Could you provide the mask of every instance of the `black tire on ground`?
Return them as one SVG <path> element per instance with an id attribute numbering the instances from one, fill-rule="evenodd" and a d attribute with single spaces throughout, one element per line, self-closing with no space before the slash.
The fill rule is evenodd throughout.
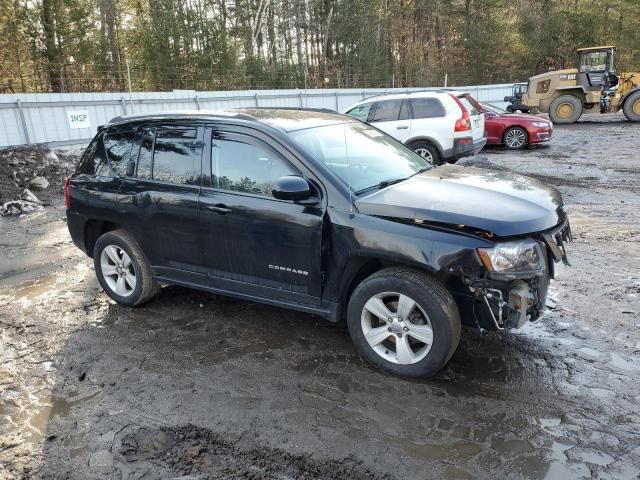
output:
<path id="1" fill-rule="evenodd" d="M 354 291 L 348 304 L 347 321 L 351 337 L 358 351 L 368 362 L 385 371 L 398 375 L 410 377 L 426 377 L 435 375 L 446 365 L 458 346 L 461 334 L 461 321 L 457 305 L 450 294 L 441 283 L 427 274 L 415 269 L 400 267 L 391 267 L 377 272 L 364 280 Z M 402 364 L 385 358 L 374 349 L 367 340 L 364 331 L 369 311 L 364 312 L 365 304 L 374 297 L 381 294 L 387 295 L 387 292 L 398 293 L 412 299 L 428 318 L 432 331 L 433 341 L 425 356 L 414 363 Z M 384 354 L 388 344 L 393 351 L 397 333 L 391 333 L 380 345 Z M 381 322 L 381 327 L 392 326 Z M 392 311 L 392 303 L 386 306 Z M 382 336 L 388 336 L 382 328 Z M 410 332 L 405 340 L 409 342 Z M 399 298 L 396 307 L 399 311 Z M 398 350 L 390 352 L 394 355 Z M 411 329 L 414 324 L 410 322 Z"/>
<path id="2" fill-rule="evenodd" d="M 431 162 L 434 165 L 439 165 L 441 161 L 441 157 L 438 149 L 431 143 L 427 141 L 417 141 L 410 144 L 409 148 L 419 155 Z"/>
<path id="3" fill-rule="evenodd" d="M 120 305 L 133 307 L 141 305 L 151 299 L 158 291 L 160 286 L 153 277 L 150 265 L 145 257 L 136 241 L 129 233 L 121 229 L 108 232 L 99 237 L 95 245 L 93 254 L 95 271 L 100 284 L 107 294 Z M 125 296 L 120 295 L 113 289 L 109 285 L 103 273 L 102 264 L 101 260 L 103 251 L 109 246 L 113 246 L 125 252 L 131 260 L 131 266 L 135 275 L 135 287 L 131 293 Z"/>
<path id="4" fill-rule="evenodd" d="M 554 124 L 571 124 L 576 122 L 581 116 L 583 112 L 583 101 L 574 95 L 568 94 L 559 96 L 552 101 L 549 108 L 549 116 Z"/>
<path id="5" fill-rule="evenodd" d="M 629 121 L 636 122 L 640 122 L 640 90 L 631 94 L 627 99 L 624 104 L 623 108 L 623 112 L 625 116 Z"/>
<path id="6" fill-rule="evenodd" d="M 528 132 L 524 129 L 520 127 L 511 127 L 504 132 L 503 139 L 503 144 L 509 149 L 516 150 L 521 149 L 528 145 L 529 139 Z"/>

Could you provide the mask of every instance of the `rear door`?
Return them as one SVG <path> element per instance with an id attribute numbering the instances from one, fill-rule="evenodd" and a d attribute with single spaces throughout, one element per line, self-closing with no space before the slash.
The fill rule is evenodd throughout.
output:
<path id="1" fill-rule="evenodd" d="M 469 112 L 471 124 L 471 134 L 474 141 L 482 139 L 485 135 L 485 120 L 481 105 L 469 94 L 459 94 L 457 96 L 460 101 Z"/>
<path id="2" fill-rule="evenodd" d="M 437 141 L 442 149 L 447 149 L 453 147 L 453 128 L 450 122 L 444 120 L 448 112 L 438 98 L 431 97 L 415 98 L 410 100 L 412 115 L 410 134 L 410 138 L 429 138 Z"/>
<path id="3" fill-rule="evenodd" d="M 409 138 L 410 132 L 410 116 L 408 103 L 399 98 L 394 100 L 385 100 L 374 102 L 370 111 L 368 122 L 403 143 Z"/>
<path id="4" fill-rule="evenodd" d="M 121 222 L 136 238 L 156 275 L 179 281 L 206 283 L 206 273 L 204 273 L 198 209 L 203 128 L 189 125 L 148 125 L 138 129 L 139 144 L 135 153 L 136 165 L 135 176 L 124 179 L 119 192 L 118 201 Z"/>

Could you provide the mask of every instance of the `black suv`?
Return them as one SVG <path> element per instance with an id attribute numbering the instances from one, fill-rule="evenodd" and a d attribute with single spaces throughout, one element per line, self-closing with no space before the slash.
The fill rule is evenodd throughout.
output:
<path id="1" fill-rule="evenodd" d="M 407 376 L 431 376 L 444 366 L 458 346 L 462 322 L 488 329 L 517 328 L 541 315 L 555 262 L 566 260 L 564 241 L 570 239 L 569 223 L 560 193 L 536 180 L 511 174 L 450 165 L 434 168 L 424 159 L 374 127 L 347 116 L 320 111 L 288 109 L 247 109 L 216 112 L 164 113 L 117 117 L 98 131 L 65 188 L 68 225 L 74 243 L 93 259 L 98 280 L 108 295 L 121 305 L 136 306 L 148 301 L 163 284 L 181 285 L 317 314 L 334 321 L 345 320 L 356 347 L 367 360 L 388 371 Z"/>

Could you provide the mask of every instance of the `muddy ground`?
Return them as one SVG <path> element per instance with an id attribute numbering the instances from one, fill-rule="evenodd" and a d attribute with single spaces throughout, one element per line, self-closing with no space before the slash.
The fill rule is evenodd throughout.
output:
<path id="1" fill-rule="evenodd" d="M 0 478 L 201 478 L 338 479 L 593 478 L 634 479 L 640 475 L 640 126 L 609 115 L 558 128 L 551 145 L 512 153 L 496 147 L 467 162 L 531 174 L 558 186 L 569 204 L 575 240 L 569 249 L 571 268 L 561 268 L 551 290 L 551 309 L 540 321 L 514 333 L 502 335 L 465 329 L 460 347 L 445 370 L 432 380 L 406 380 L 382 374 L 359 359 L 345 330 L 312 316 L 174 287 L 165 288 L 153 301 L 135 310 L 117 306 L 98 288 L 91 262 L 70 244 L 61 199 L 42 213 L 0 221 Z"/>

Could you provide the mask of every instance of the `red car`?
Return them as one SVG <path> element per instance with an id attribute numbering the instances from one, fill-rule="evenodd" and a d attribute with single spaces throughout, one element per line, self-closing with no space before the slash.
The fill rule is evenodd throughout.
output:
<path id="1" fill-rule="evenodd" d="M 508 113 L 507 111 L 493 105 L 486 104 L 482 104 L 483 110 L 485 114 L 485 127 L 487 134 L 487 145 L 503 145 L 510 149 L 520 149 L 530 144 L 545 142 L 551 139 L 553 128 L 551 121 L 535 115 Z"/>

